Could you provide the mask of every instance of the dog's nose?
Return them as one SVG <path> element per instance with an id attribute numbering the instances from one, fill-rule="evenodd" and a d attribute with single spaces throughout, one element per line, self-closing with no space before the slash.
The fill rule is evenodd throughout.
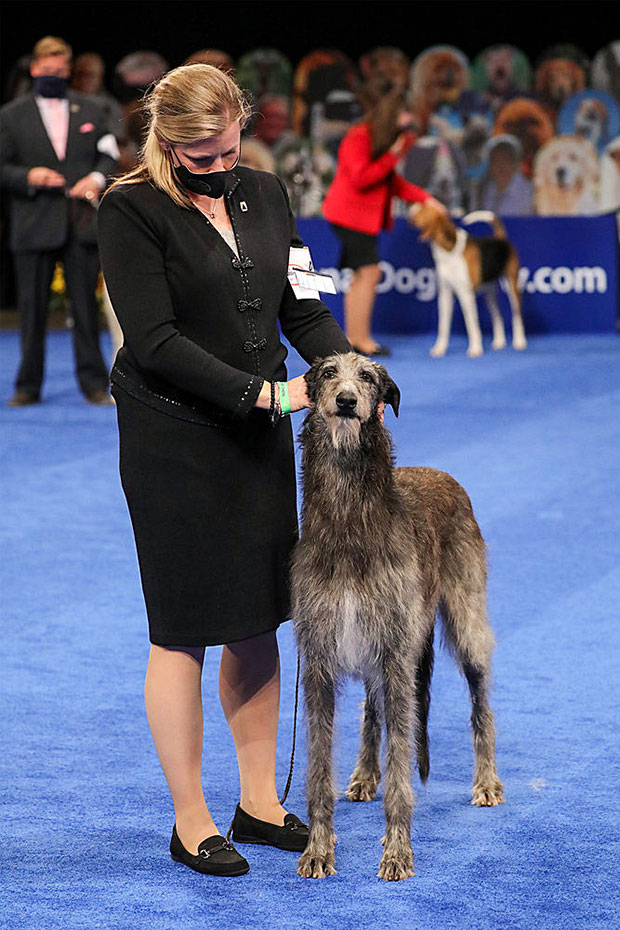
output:
<path id="1" fill-rule="evenodd" d="M 342 391 L 336 397 L 336 403 L 339 409 L 350 411 L 355 409 L 357 402 L 357 397 L 351 392 L 346 392 Z"/>

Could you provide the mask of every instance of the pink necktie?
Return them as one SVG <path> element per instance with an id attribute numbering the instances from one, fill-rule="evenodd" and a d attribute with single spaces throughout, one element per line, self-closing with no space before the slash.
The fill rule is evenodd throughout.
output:
<path id="1" fill-rule="evenodd" d="M 51 141 L 59 161 L 63 161 L 65 157 L 68 131 L 68 121 L 63 102 L 57 98 L 50 98 L 51 124 Z"/>

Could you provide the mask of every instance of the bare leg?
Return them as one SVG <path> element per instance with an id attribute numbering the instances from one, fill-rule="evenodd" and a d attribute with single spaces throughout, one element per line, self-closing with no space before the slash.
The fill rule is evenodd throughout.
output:
<path id="1" fill-rule="evenodd" d="M 370 353 L 375 349 L 377 344 L 371 334 L 371 326 L 375 297 L 375 289 L 381 278 L 381 271 L 379 265 L 365 265 L 354 271 L 351 283 L 344 299 L 345 330 L 347 337 L 352 344 L 364 352 Z"/>
<path id="2" fill-rule="evenodd" d="M 177 830 L 180 840 L 189 852 L 196 855 L 198 844 L 204 839 L 219 832 L 207 808 L 201 781 L 201 769 L 203 734 L 203 721 L 201 691 L 201 663 L 185 652 L 168 650 L 162 647 L 153 645 L 150 654 L 145 684 L 145 701 L 148 720 L 155 745 L 174 803 Z"/>
<path id="3" fill-rule="evenodd" d="M 279 802 L 275 781 L 276 751 L 280 688 L 280 667 L 276 633 L 272 631 L 241 642 L 230 644 L 223 648 L 219 680 L 220 700 L 234 740 L 239 767 L 241 792 L 240 805 L 245 812 L 261 820 L 282 826 L 286 812 Z"/>

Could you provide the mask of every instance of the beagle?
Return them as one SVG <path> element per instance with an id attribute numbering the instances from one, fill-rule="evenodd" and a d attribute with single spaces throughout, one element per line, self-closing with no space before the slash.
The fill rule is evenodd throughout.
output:
<path id="1" fill-rule="evenodd" d="M 493 225 L 494 235 L 483 237 L 470 236 L 464 229 L 457 229 L 447 214 L 424 204 L 415 204 L 410 211 L 411 222 L 419 229 L 421 241 L 429 241 L 437 273 L 439 322 L 437 339 L 429 354 L 436 357 L 445 355 L 449 343 L 454 297 L 458 298 L 464 318 L 468 339 L 467 356 L 475 357 L 483 355 L 482 338 L 479 323 L 475 293 L 478 289 L 483 292 L 492 317 L 493 333 L 492 349 L 499 350 L 506 346 L 505 328 L 497 300 L 497 282 L 501 281 L 510 301 L 512 313 L 512 344 L 514 349 L 523 350 L 527 345 L 522 318 L 520 294 L 518 288 L 519 259 L 515 247 L 508 241 L 505 229 L 500 219 L 488 211 L 478 211 L 465 217 L 464 223 L 485 220 Z"/>

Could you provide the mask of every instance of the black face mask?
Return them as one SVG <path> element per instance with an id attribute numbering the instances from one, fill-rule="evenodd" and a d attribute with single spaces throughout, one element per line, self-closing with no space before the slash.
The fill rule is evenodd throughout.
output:
<path id="1" fill-rule="evenodd" d="M 178 181 L 184 187 L 194 193 L 217 199 L 223 196 L 227 189 L 232 172 L 239 162 L 239 155 L 231 169 L 214 172 L 197 173 L 193 172 L 184 165 L 180 164 L 172 166 Z M 172 150 L 178 161 L 176 153 L 171 145 Z"/>
<path id="2" fill-rule="evenodd" d="M 42 75 L 33 78 L 33 90 L 35 94 L 47 98 L 62 98 L 66 97 L 68 83 L 68 79 L 54 75 Z"/>

